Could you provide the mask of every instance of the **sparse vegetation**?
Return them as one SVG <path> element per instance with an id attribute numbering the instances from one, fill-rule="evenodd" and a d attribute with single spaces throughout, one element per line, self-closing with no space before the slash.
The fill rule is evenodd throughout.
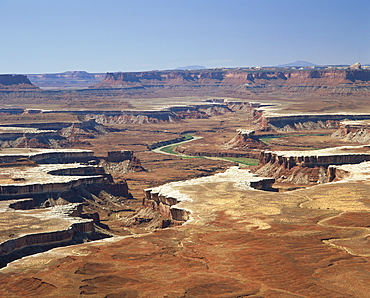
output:
<path id="1" fill-rule="evenodd" d="M 235 162 L 249 166 L 257 166 L 259 162 L 259 160 L 258 159 L 250 158 L 239 158 L 227 157 L 223 157 L 222 159 L 230 161 Z"/>
<path id="2" fill-rule="evenodd" d="M 329 134 L 294 134 L 290 135 L 277 135 L 265 137 L 261 137 L 260 140 L 266 144 L 269 144 L 272 139 L 281 138 L 295 137 L 310 136 L 322 136 L 331 135 Z"/>
<path id="3" fill-rule="evenodd" d="M 171 145 L 161 148 L 160 151 L 171 154 L 178 155 L 180 154 L 174 151 L 174 149 L 179 145 L 175 144 L 177 145 Z"/>

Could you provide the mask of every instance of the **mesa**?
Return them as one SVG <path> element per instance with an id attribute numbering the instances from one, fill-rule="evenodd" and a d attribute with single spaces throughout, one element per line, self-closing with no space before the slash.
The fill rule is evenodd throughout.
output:
<path id="1" fill-rule="evenodd" d="M 369 129 L 370 111 L 366 103 L 370 94 L 370 70 L 358 65 L 350 68 L 297 69 L 285 68 L 253 69 L 249 68 L 186 70 L 93 74 L 74 72 L 59 76 L 0 76 L 0 197 L 1 213 L 0 274 L 3 281 L 0 292 L 5 297 L 23 297 L 31 294 L 48 297 L 61 296 L 68 292 L 70 296 L 138 297 L 366 297 L 369 280 L 369 212 L 370 166 Z"/>

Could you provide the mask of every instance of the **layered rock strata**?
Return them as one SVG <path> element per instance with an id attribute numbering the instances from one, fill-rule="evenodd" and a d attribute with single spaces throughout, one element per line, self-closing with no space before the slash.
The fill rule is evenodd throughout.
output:
<path id="1" fill-rule="evenodd" d="M 107 112 L 101 111 L 79 111 L 79 113 L 85 114 L 87 118 L 93 119 L 100 124 L 144 124 L 151 123 L 174 122 L 182 121 L 184 119 L 206 119 L 215 115 L 220 115 L 233 112 L 233 109 L 238 109 L 234 104 L 230 106 L 226 103 L 209 103 L 211 104 L 206 104 L 172 107 L 157 111 L 111 111 Z M 236 106 L 244 106 L 244 104 L 240 104 Z"/>
<path id="2" fill-rule="evenodd" d="M 116 209 L 121 208 L 121 197 L 130 198 L 126 182 L 114 183 L 111 175 L 106 173 L 104 167 L 77 163 L 82 157 L 87 160 L 94 158 L 92 151 L 72 149 L 66 150 L 18 149 L 2 149 L 0 156 L 1 163 L 0 186 L 0 224 L 2 232 L 0 236 L 0 268 L 10 262 L 24 256 L 48 250 L 52 248 L 80 243 L 89 240 L 101 239 L 108 236 L 95 231 L 94 223 L 101 226 L 99 214 L 95 211 L 100 204 L 105 204 L 100 208 L 108 210 L 113 204 Z M 75 163 L 56 163 L 60 161 L 71 161 Z M 117 158 L 117 152 L 111 156 Z M 121 155 L 127 152 L 121 151 Z M 132 151 L 128 154 L 132 157 Z"/>
<path id="3" fill-rule="evenodd" d="M 260 130 L 269 131 L 267 130 L 288 131 L 315 130 L 328 129 L 335 129 L 340 127 L 340 121 L 346 120 L 365 120 L 370 119 L 370 114 L 321 114 L 279 115 L 275 115 L 272 113 L 265 113 L 261 111 L 256 111 L 254 114 L 254 122 Z"/>
<path id="4" fill-rule="evenodd" d="M 0 150 L 0 163 L 14 162 L 20 159 L 26 159 L 38 162 L 42 162 L 45 163 L 49 161 L 58 161 L 65 162 L 72 161 L 72 162 L 85 160 L 86 161 L 93 159 L 94 154 L 92 150 L 70 149 L 46 149 L 34 148 L 30 149 L 24 148 L 8 148 Z"/>
<path id="5" fill-rule="evenodd" d="M 222 147 L 226 149 L 244 150 L 249 149 L 263 149 L 265 146 L 265 144 L 259 140 L 259 138 L 255 135 L 255 131 L 253 130 L 237 129 L 237 135 Z"/>
<path id="6" fill-rule="evenodd" d="M 0 75 L 0 90 L 24 90 L 28 89 L 35 90 L 39 89 L 39 88 L 33 85 L 27 77 L 27 76 L 23 75 L 19 75 L 3 74 L 5 75 Z"/>
<path id="7" fill-rule="evenodd" d="M 77 144 L 83 143 L 87 143 L 86 139 L 92 139 L 99 135 L 106 134 L 108 129 L 92 120 L 87 121 L 77 122 L 60 122 L 38 123 L 23 124 L 3 125 L 0 126 L 0 148 L 48 148 L 57 149 L 67 147 L 71 147 Z"/>
<path id="8" fill-rule="evenodd" d="M 288 92 L 316 92 L 336 94 L 345 94 L 354 93 L 365 95 L 369 93 L 370 70 L 354 69 L 349 70 L 339 69 L 309 70 L 295 70 L 270 68 L 261 70 L 249 69 L 216 69 L 181 71 L 177 70 L 171 71 L 160 71 L 107 73 L 106 78 L 93 87 L 98 89 L 107 88 L 118 88 L 131 95 L 136 94 L 155 94 L 161 92 L 183 94 L 201 94 L 205 92 L 209 94 L 229 94 L 242 96 L 264 92 L 273 92 L 277 91 Z"/>
<path id="9" fill-rule="evenodd" d="M 309 86 L 313 84 L 320 85 L 324 83 L 328 85 L 335 85 L 339 83 L 348 83 L 356 81 L 366 82 L 370 80 L 370 71 L 364 70 L 340 70 L 336 69 L 320 70 L 290 71 L 267 71 L 217 70 L 208 69 L 210 70 L 176 71 L 157 71 L 117 73 L 108 73 L 103 81 L 94 86 L 97 88 L 108 87 L 141 87 L 152 86 L 175 85 L 187 84 L 192 85 L 230 85 L 234 84 L 263 83 L 270 82 L 284 84 L 302 84 L 306 83 Z"/>
<path id="10" fill-rule="evenodd" d="M 163 217 L 173 220 L 183 222 L 191 219 L 191 214 L 196 210 L 189 210 L 183 207 L 183 202 L 190 202 L 190 206 L 193 200 L 192 196 L 187 195 L 181 192 L 182 188 L 205 184 L 232 183 L 241 188 L 249 189 L 268 190 L 272 190 L 272 185 L 276 180 L 273 178 L 260 177 L 245 170 L 240 169 L 236 167 L 232 167 L 225 172 L 206 177 L 198 178 L 185 181 L 173 182 L 158 187 L 147 189 L 145 191 L 144 206 L 149 206 L 155 210 L 159 211 Z"/>
<path id="11" fill-rule="evenodd" d="M 340 126 L 331 136 L 331 137 L 339 139 L 341 139 L 352 142 L 365 143 L 369 143 L 370 141 L 370 121 L 363 120 L 361 121 L 342 121 L 340 122 Z"/>
<path id="12" fill-rule="evenodd" d="M 264 165 L 268 163 L 276 163 L 288 169 L 298 165 L 304 167 L 324 166 L 325 167 L 331 165 L 354 164 L 370 160 L 370 146 L 342 146 L 344 147 L 339 147 L 307 151 L 261 151 L 260 165 Z"/>
<path id="13" fill-rule="evenodd" d="M 3 234 L 0 238 L 0 268 L 4 266 L 8 263 L 14 260 L 27 255 L 47 250 L 51 248 L 63 246 L 81 242 L 82 239 L 87 239 L 90 237 L 95 237 L 98 235 L 92 236 L 95 232 L 94 224 L 92 219 L 85 219 L 78 217 L 82 211 L 82 204 L 68 204 L 53 207 L 46 210 L 14 211 L 11 216 L 11 221 L 13 226 L 11 234 L 7 235 Z M 43 222 L 47 223 L 40 232 L 38 229 L 33 231 L 22 223 L 25 222 L 36 224 L 37 220 L 41 226 Z M 5 220 L 10 219 L 8 214 L 10 211 L 5 208 L 9 201 L 2 203 L 0 214 L 0 219 Z M 5 233 L 9 227 L 5 227 Z"/>
<path id="14" fill-rule="evenodd" d="M 286 182 L 296 184 L 310 184 L 323 183 L 333 181 L 336 176 L 332 166 L 348 164 L 358 164 L 366 161 L 370 161 L 370 146 L 345 146 L 340 147 L 309 151 L 262 151 L 260 159 L 260 167 L 256 172 L 257 174 L 275 177 L 280 182 Z"/>
<path id="15" fill-rule="evenodd" d="M 330 181 L 337 181 L 341 180 L 350 181 L 354 181 L 365 180 L 369 179 L 370 173 L 370 162 L 366 161 L 361 163 L 357 164 L 335 165 L 329 166 L 328 170 L 329 176 Z"/>
<path id="16" fill-rule="evenodd" d="M 0 199 L 8 199 L 12 197 L 18 197 L 33 196 L 39 194 L 46 194 L 61 193 L 70 190 L 71 188 L 86 184 L 101 184 L 106 182 L 104 168 L 93 166 L 87 166 L 76 164 L 52 164 L 47 165 L 43 165 L 28 167 L 10 167 L 2 168 L 2 172 L 0 181 L 1 185 L 0 194 Z"/>

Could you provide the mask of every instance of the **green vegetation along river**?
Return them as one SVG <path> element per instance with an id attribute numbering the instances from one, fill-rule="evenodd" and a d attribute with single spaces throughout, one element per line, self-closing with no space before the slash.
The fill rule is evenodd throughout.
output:
<path id="1" fill-rule="evenodd" d="M 199 139 L 203 138 L 201 137 L 195 136 L 191 136 L 188 140 L 180 142 L 174 143 L 173 144 L 157 148 L 153 150 L 154 152 L 159 153 L 178 156 L 178 157 L 185 158 L 202 158 L 213 159 L 224 160 L 232 162 L 236 162 L 239 163 L 239 166 L 244 167 L 254 166 L 258 165 L 259 160 L 257 159 L 251 158 L 247 158 L 225 157 L 218 157 L 198 156 L 194 156 L 186 155 L 176 152 L 175 149 L 178 146 L 184 143 L 185 143 Z"/>

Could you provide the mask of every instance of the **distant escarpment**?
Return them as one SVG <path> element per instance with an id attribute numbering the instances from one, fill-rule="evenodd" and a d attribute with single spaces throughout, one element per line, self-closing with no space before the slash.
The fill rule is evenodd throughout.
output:
<path id="1" fill-rule="evenodd" d="M 366 94 L 370 93 L 370 70 L 356 69 L 295 70 L 287 70 L 277 71 L 277 69 L 269 71 L 265 70 L 257 71 L 233 69 L 229 70 L 223 69 L 209 69 L 205 70 L 181 70 L 163 71 L 129 72 L 107 73 L 106 78 L 94 86 L 94 88 L 120 88 L 131 94 L 143 94 L 165 92 L 170 93 L 175 91 L 179 94 L 192 92 L 198 94 L 206 91 L 213 95 L 216 94 L 225 95 L 225 94 L 242 96 L 255 93 L 281 91 L 288 92 L 319 92 L 334 94 Z"/>
<path id="2" fill-rule="evenodd" d="M 34 86 L 27 77 L 28 76 L 22 75 L 11 75 L 6 74 L 4 75 L 0 75 L 0 90 L 21 90 L 34 89 L 38 89 L 38 87 Z"/>
<path id="3" fill-rule="evenodd" d="M 238 110 L 251 111 L 253 108 L 251 104 L 247 102 L 228 102 L 216 103 L 215 102 L 189 106 L 171 107 L 170 108 L 158 111 L 120 111 L 116 113 L 104 113 L 97 111 L 94 113 L 87 113 L 87 118 L 93 119 L 100 124 L 143 124 L 152 123 L 173 122 L 177 122 L 186 119 L 206 119 L 212 116 L 225 114 L 226 113 L 231 113 Z"/>
<path id="4" fill-rule="evenodd" d="M 89 145 L 87 139 L 92 139 L 107 132 L 106 128 L 92 120 L 86 121 L 73 123 L 65 122 L 61 122 L 22 124 L 18 124 L 8 125 L 4 124 L 0 126 L 0 148 L 48 148 L 52 149 L 69 148 L 73 146 L 84 144 L 85 145 Z"/>
<path id="5" fill-rule="evenodd" d="M 89 73 L 85 71 L 68 71 L 63 73 L 41 74 L 27 74 L 28 78 L 36 85 L 43 88 L 85 88 L 96 84 L 101 81 L 105 78 L 105 73 Z"/>
<path id="6" fill-rule="evenodd" d="M 266 115 L 263 111 L 255 110 L 253 115 L 254 123 L 259 130 L 266 131 L 272 130 L 289 132 L 290 131 L 318 130 L 325 129 L 339 129 L 341 121 L 346 120 L 366 120 L 370 119 L 370 114 L 341 114 L 337 113 L 329 114 L 311 114 L 289 115 Z"/>

